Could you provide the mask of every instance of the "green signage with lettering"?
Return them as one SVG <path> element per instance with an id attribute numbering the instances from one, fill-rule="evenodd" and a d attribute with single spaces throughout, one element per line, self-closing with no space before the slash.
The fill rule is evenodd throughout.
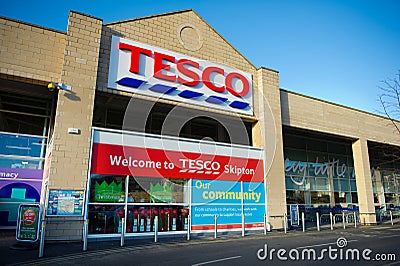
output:
<path id="1" fill-rule="evenodd" d="M 124 195 L 122 191 L 122 183 L 118 184 L 117 185 L 114 181 L 109 184 L 105 181 L 104 181 L 100 184 L 96 181 L 95 188 L 95 201 L 102 202 L 118 202 L 122 200 L 123 202 Z"/>
<path id="2" fill-rule="evenodd" d="M 156 183 L 154 186 L 151 182 L 150 185 L 150 198 L 152 202 L 172 202 L 173 200 L 173 184 L 169 185 L 165 183 L 162 186 L 160 183 Z"/>

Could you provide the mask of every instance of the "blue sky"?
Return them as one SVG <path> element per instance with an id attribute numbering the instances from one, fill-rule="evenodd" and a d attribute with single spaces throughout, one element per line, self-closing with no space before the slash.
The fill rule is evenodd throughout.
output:
<path id="1" fill-rule="evenodd" d="M 258 1 L 254 0 L 242 1 L 233 0 L 227 1 L 194 1 L 124 0 L 120 1 L 84 0 L 54 1 L 7 1 L 2 1 L 0 15 L 60 30 L 66 31 L 68 12 L 74 10 L 102 18 L 104 22 L 108 22 L 192 8 L 228 41 L 257 67 L 262 66 L 280 71 L 280 86 L 288 90 L 366 111 L 377 113 L 380 108 L 376 98 L 380 92 L 377 87 L 382 80 L 394 77 L 400 68 L 400 1 L 394 0 L 344 0 L 340 1 L 318 0 L 274 0 Z"/>

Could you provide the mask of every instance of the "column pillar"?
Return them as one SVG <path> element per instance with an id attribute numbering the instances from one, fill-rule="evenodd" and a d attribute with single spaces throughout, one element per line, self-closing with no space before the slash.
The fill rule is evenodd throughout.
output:
<path id="1" fill-rule="evenodd" d="M 367 140 L 362 138 L 354 141 L 352 145 L 354 166 L 356 178 L 358 201 L 359 204 L 360 220 L 362 224 L 369 225 L 376 224 L 376 216 L 375 212 L 374 203 L 372 181 L 369 159 Z"/>
<path id="2" fill-rule="evenodd" d="M 53 137 L 53 146 L 48 185 L 49 189 L 79 190 L 85 191 L 87 182 L 91 131 L 99 56 L 102 25 L 102 20 L 91 16 L 71 11 L 69 15 L 61 77 L 61 79 L 54 82 L 60 82 L 72 86 L 72 92 L 60 90 L 58 96 Z M 62 239 L 69 240 L 81 238 L 82 222 L 77 221 L 84 217 L 60 218 L 49 220 L 47 231 L 47 239 Z M 79 130 L 79 134 L 71 134 L 67 131 L 71 127 Z"/>
<path id="3" fill-rule="evenodd" d="M 283 228 L 283 217 L 287 210 L 286 205 L 286 191 L 284 166 L 283 143 L 282 131 L 281 108 L 279 84 L 279 72 L 264 68 L 258 70 L 257 90 L 255 90 L 254 104 L 255 106 L 255 114 L 258 121 L 253 130 L 253 141 L 255 146 L 263 147 L 265 154 L 265 161 L 264 165 L 265 169 L 266 200 L 268 220 L 271 224 L 273 229 L 279 229 Z"/>

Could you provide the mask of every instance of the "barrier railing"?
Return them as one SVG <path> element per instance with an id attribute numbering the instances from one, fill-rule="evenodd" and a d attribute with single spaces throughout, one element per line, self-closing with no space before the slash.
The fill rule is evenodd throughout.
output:
<path id="1" fill-rule="evenodd" d="M 389 222 L 393 225 L 394 224 L 397 222 L 400 222 L 400 210 L 394 209 L 392 210 L 378 210 L 376 214 L 376 218 L 378 223 L 382 223 Z"/>
<path id="2" fill-rule="evenodd" d="M 297 222 L 298 229 L 306 233 L 306 227 L 310 228 L 311 232 L 315 226 L 317 231 L 321 231 L 324 228 L 330 228 L 330 230 L 339 229 L 343 224 L 343 229 L 347 229 L 345 227 L 354 225 L 355 229 L 359 223 L 360 225 L 360 215 L 358 212 L 344 211 L 343 212 L 334 214 L 332 212 L 326 213 L 315 212 L 314 218 L 309 216 L 307 221 L 305 212 L 301 212 L 301 220 Z M 43 257 L 45 245 L 45 236 L 46 226 L 56 223 L 60 223 L 67 222 L 64 220 L 52 220 L 46 219 L 42 221 L 40 234 L 39 257 Z M 389 211 L 380 212 L 382 219 L 390 222 L 392 226 L 396 223 L 400 223 L 400 211 L 387 210 Z M 88 246 L 88 227 L 89 221 L 87 220 L 75 219 L 77 220 L 68 220 L 68 222 L 74 221 L 83 223 L 82 231 L 83 251 L 86 251 Z M 263 235 L 267 235 L 271 230 L 271 225 L 268 221 L 268 216 L 264 214 L 263 226 L 258 228 L 263 231 Z M 125 246 L 125 220 L 123 217 L 120 235 L 120 247 Z M 289 218 L 285 212 L 282 216 L 284 233 L 286 234 L 290 229 Z M 157 215 L 154 220 L 154 242 L 158 242 L 159 224 Z M 218 215 L 214 215 L 214 239 L 218 238 Z M 188 241 L 191 237 L 191 218 L 189 214 L 188 219 L 188 224 L 186 233 Z M 246 227 L 245 218 L 243 214 L 242 219 L 242 236 L 245 236 L 244 231 Z M 309 226 L 305 225 L 308 223 Z"/>

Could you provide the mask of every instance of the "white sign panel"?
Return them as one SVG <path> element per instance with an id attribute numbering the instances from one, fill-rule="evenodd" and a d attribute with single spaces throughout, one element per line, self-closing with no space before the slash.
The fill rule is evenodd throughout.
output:
<path id="1" fill-rule="evenodd" d="M 113 35 L 111 49 L 108 83 L 108 88 L 124 91 L 196 105 L 249 115 L 253 115 L 252 80 L 251 74 L 228 67 L 176 53 L 152 46 L 114 36 Z"/>

